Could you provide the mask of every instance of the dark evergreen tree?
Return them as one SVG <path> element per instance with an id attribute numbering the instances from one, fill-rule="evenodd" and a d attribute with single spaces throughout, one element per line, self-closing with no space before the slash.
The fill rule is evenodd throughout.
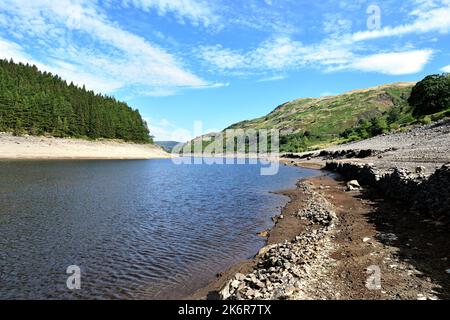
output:
<path id="1" fill-rule="evenodd" d="M 17 64 L 12 61 L 0 60 L 0 131 L 8 131 L 17 134 L 27 133 L 33 135 L 49 134 L 58 137 L 83 137 L 95 139 L 99 138 L 116 139 L 144 143 L 152 142 L 148 128 L 138 111 L 131 108 L 126 104 L 108 96 L 100 95 L 88 90 L 84 87 L 80 88 L 72 83 L 68 84 L 59 77 L 47 72 L 40 72 L 36 66 Z"/>

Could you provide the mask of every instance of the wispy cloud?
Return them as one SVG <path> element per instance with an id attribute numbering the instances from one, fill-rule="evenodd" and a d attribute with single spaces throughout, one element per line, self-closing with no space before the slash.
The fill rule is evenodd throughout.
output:
<path id="1" fill-rule="evenodd" d="M 77 66 L 60 60 L 52 60 L 50 65 L 36 60 L 25 52 L 23 47 L 16 43 L 9 41 L 0 38 L 0 59 L 12 59 L 17 63 L 21 62 L 25 64 L 36 65 L 40 70 L 44 70 L 60 76 L 66 80 L 80 86 L 86 85 L 89 89 L 99 93 L 109 93 L 118 89 L 123 85 L 121 82 L 101 75 L 97 75 L 80 70 Z"/>
<path id="2" fill-rule="evenodd" d="M 137 95 L 143 96 L 154 97 L 164 97 L 176 95 L 180 93 L 184 90 L 197 90 L 216 89 L 230 86 L 230 83 L 222 83 L 218 82 L 216 83 L 211 83 L 199 86 L 172 87 L 157 87 L 147 90 L 139 89 L 141 90 L 135 90 Z"/>
<path id="3" fill-rule="evenodd" d="M 254 72 L 280 71 L 298 69 L 309 65 L 313 66 L 318 65 L 326 66 L 341 65 L 347 62 L 354 55 L 346 49 L 335 45 L 331 43 L 309 46 L 305 46 L 301 42 L 292 40 L 288 37 L 279 37 L 274 39 L 270 39 L 264 42 L 254 49 L 246 52 L 228 49 L 221 46 L 200 47 L 199 54 L 204 61 L 225 72 L 238 73 L 246 72 L 251 74 Z"/>
<path id="4" fill-rule="evenodd" d="M 377 30 L 353 32 L 359 23 L 345 13 L 349 11 L 362 10 L 368 1 L 339 1 L 337 8 L 344 11 L 329 12 L 322 4 L 300 5 L 293 1 L 265 0 L 248 0 L 238 5 L 222 0 L 121 0 L 117 1 L 103 0 L 0 0 L 1 11 L 0 16 L 0 57 L 36 64 L 39 68 L 59 74 L 65 79 L 104 93 L 112 93 L 122 90 L 131 96 L 140 95 L 158 97 L 173 95 L 188 89 L 212 89 L 229 86 L 228 80 L 214 81 L 205 81 L 206 75 L 242 76 L 251 77 L 260 82 L 281 80 L 291 72 L 310 68 L 328 72 L 343 70 L 356 70 L 394 75 L 409 74 L 421 71 L 438 51 L 413 41 L 411 47 L 403 37 L 410 34 L 426 34 L 432 32 L 435 38 L 450 31 L 450 0 L 415 0 L 404 6 L 401 10 L 409 9 L 403 22 Z M 107 11 L 111 6 L 116 9 L 133 8 L 129 13 L 136 14 L 136 10 L 177 20 L 171 27 L 182 28 L 201 27 L 181 32 L 183 38 L 186 33 L 192 35 L 192 39 L 179 39 L 178 28 L 170 37 L 175 36 L 177 44 L 170 43 L 160 29 L 143 32 L 131 24 L 113 19 L 114 15 Z M 302 32 L 302 28 L 311 27 L 312 22 L 300 20 L 309 16 L 292 8 L 307 8 L 324 19 L 313 26 L 314 37 Z M 244 31 L 231 41 L 220 42 L 216 32 L 201 33 L 205 28 L 223 32 L 227 40 L 230 33 Z M 399 41 L 384 40 L 397 36 Z M 197 49 L 184 50 L 188 45 Z"/>
<path id="5" fill-rule="evenodd" d="M 412 33 L 425 33 L 434 31 L 442 33 L 448 33 L 450 30 L 450 0 L 444 0 L 439 1 L 430 0 L 416 0 L 418 6 L 409 15 L 415 20 L 411 23 L 404 24 L 397 26 L 387 26 L 379 30 L 365 31 L 358 32 L 352 35 L 352 41 L 362 41 L 388 37 L 402 36 Z"/>
<path id="6" fill-rule="evenodd" d="M 224 48 L 220 45 L 212 46 L 205 46 L 201 47 L 198 53 L 203 60 L 212 65 L 224 71 L 235 71 L 239 69 L 256 70 L 281 70 L 294 64 L 301 62 L 301 54 L 303 50 L 301 43 L 293 41 L 287 37 L 279 37 L 281 38 L 271 39 L 266 41 L 256 48 L 246 52 Z"/>
<path id="7" fill-rule="evenodd" d="M 174 14 L 179 21 L 183 23 L 187 20 L 194 25 L 202 25 L 206 27 L 211 26 L 217 26 L 220 22 L 220 17 L 216 13 L 209 1 L 199 0 L 126 0 L 122 0 L 123 4 L 126 6 L 131 6 L 139 8 L 146 11 L 156 10 L 161 15 L 166 15 L 170 13 Z"/>
<path id="8" fill-rule="evenodd" d="M 441 69 L 442 72 L 450 73 L 450 65 L 448 65 L 442 68 Z"/>
<path id="9" fill-rule="evenodd" d="M 259 79 L 258 82 L 265 82 L 280 81 L 285 79 L 288 77 L 285 75 L 274 75 L 276 76 L 267 77 Z"/>
<path id="10" fill-rule="evenodd" d="M 8 12 L 0 21 L 2 27 L 10 32 L 11 36 L 33 38 L 33 43 L 26 43 L 28 48 L 38 44 L 40 51 L 47 51 L 47 56 L 34 57 L 34 60 L 47 69 L 57 70 L 59 74 L 67 80 L 76 82 L 80 84 L 100 83 L 106 80 L 107 85 L 98 89 L 111 91 L 125 86 L 134 85 L 153 87 L 203 86 L 209 84 L 185 68 L 182 62 L 170 53 L 138 36 L 123 29 L 109 19 L 96 7 L 95 2 L 84 0 L 61 0 L 57 1 L 41 0 L 0 0 L 0 6 Z M 10 47 L 16 51 L 0 52 L 4 58 L 24 59 L 25 48 L 10 41 Z M 96 46 L 86 48 L 83 42 L 92 43 L 93 40 Z M 72 41 L 75 36 L 80 42 Z"/>
<path id="11" fill-rule="evenodd" d="M 294 2 L 290 1 L 268 0 L 263 1 L 259 0 L 248 0 L 244 1 L 240 1 L 238 6 L 231 5 L 232 1 L 221 1 L 221 11 L 227 22 L 227 24 L 263 32 L 279 34 L 291 34 L 299 31 L 300 27 L 295 21 L 293 14 L 289 9 Z"/>
<path id="12" fill-rule="evenodd" d="M 195 138 L 190 130 L 185 129 L 178 126 L 174 123 L 166 119 L 156 120 L 152 118 L 148 117 L 144 117 L 144 119 L 148 124 L 151 134 L 155 137 L 157 141 L 166 141 L 187 142 Z"/>
<path id="13" fill-rule="evenodd" d="M 358 70 L 368 72 L 376 72 L 391 75 L 402 75 L 420 72 L 431 59 L 433 53 L 431 49 L 399 51 L 365 55 L 352 52 L 350 48 L 329 42 L 310 46 L 306 46 L 299 42 L 286 38 L 280 38 L 271 41 L 267 41 L 257 48 L 249 52 L 241 53 L 225 49 L 219 46 L 211 47 L 205 47 L 201 53 L 203 59 L 223 71 L 238 74 L 247 71 L 247 75 L 255 72 L 264 73 L 268 71 L 279 71 L 296 70 L 306 67 L 316 68 L 328 72 L 343 70 Z"/>
<path id="14" fill-rule="evenodd" d="M 431 32 L 450 33 L 450 0 L 416 0 L 414 7 L 409 14 L 412 22 L 393 27 L 389 26 L 379 30 L 351 33 L 352 27 L 352 21 L 345 18 L 340 14 L 326 14 L 322 28 L 327 37 L 316 43 L 305 43 L 295 40 L 289 35 L 273 36 L 262 42 L 256 47 L 244 50 L 226 48 L 219 44 L 211 46 L 202 46 L 197 52 L 202 61 L 211 68 L 230 75 L 260 76 L 268 72 L 293 71 L 308 67 L 328 72 L 347 70 L 355 70 L 380 73 L 391 75 L 401 75 L 412 74 L 422 71 L 426 65 L 432 58 L 435 51 L 428 48 L 417 48 L 408 44 L 401 45 L 399 41 L 389 45 L 377 43 L 368 43 L 369 41 L 386 37 L 402 36 L 411 33 L 418 33 L 425 34 Z"/>

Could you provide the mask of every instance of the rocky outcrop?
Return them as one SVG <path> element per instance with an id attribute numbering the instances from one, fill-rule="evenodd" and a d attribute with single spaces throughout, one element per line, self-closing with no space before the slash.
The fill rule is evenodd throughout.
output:
<path id="1" fill-rule="evenodd" d="M 305 153 L 298 155 L 292 153 L 284 154 L 281 158 L 294 159 L 302 159 L 315 158 L 319 157 L 327 160 L 350 159 L 363 159 L 371 157 L 375 157 L 390 151 L 394 151 L 394 149 L 379 150 L 369 149 L 349 149 L 345 150 L 333 151 L 327 150 L 323 150 L 319 152 Z"/>
<path id="2" fill-rule="evenodd" d="M 426 176 L 422 167 L 418 167 L 414 173 L 404 169 L 395 168 L 385 172 L 378 170 L 376 166 L 372 164 L 348 163 L 334 161 L 326 163 L 326 169 L 332 171 L 339 173 L 349 180 L 357 179 L 363 185 L 375 188 L 381 192 L 386 198 L 400 201 L 414 210 L 433 215 L 450 215 L 450 163 L 443 166 L 430 176 Z"/>
<path id="3" fill-rule="evenodd" d="M 383 153 L 391 151 L 392 150 L 381 150 L 365 149 L 361 150 L 355 149 L 350 149 L 346 150 L 334 151 L 329 151 L 325 150 L 320 152 L 318 156 L 323 158 L 327 160 L 340 159 L 351 159 L 355 158 L 362 159 L 370 157 L 374 157 L 379 155 Z"/>
<path id="4" fill-rule="evenodd" d="M 308 197 L 304 206 L 296 215 L 300 218 L 306 220 L 310 223 L 306 231 L 291 241 L 269 246 L 261 249 L 258 255 L 259 261 L 257 267 L 248 275 L 238 274 L 219 291 L 220 298 L 224 300 L 253 300 L 263 299 L 268 300 L 289 299 L 294 296 L 302 295 L 302 289 L 309 286 L 305 285 L 319 274 L 323 274 L 326 269 L 325 265 L 329 266 L 332 262 L 328 255 L 332 249 L 330 234 L 334 227 L 337 217 L 331 204 L 321 195 L 313 190 L 306 183 L 298 185 Z"/>
<path id="5" fill-rule="evenodd" d="M 437 213 L 450 215 L 450 164 L 446 164 L 438 170 L 421 184 L 419 192 L 415 194 L 414 208 L 420 211 L 427 211 L 433 213 Z"/>

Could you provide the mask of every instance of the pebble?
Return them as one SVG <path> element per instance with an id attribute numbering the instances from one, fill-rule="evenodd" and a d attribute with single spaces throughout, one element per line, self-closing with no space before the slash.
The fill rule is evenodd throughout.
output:
<path id="1" fill-rule="evenodd" d="M 242 273 L 238 273 L 235 275 L 235 279 L 239 281 L 243 281 L 245 279 L 245 275 L 241 274 Z"/>
<path id="2" fill-rule="evenodd" d="M 418 294 L 417 296 L 417 300 L 419 300 L 423 301 L 427 300 L 427 297 L 422 294 Z"/>
<path id="3" fill-rule="evenodd" d="M 241 281 L 235 280 L 231 282 L 231 286 L 232 288 L 237 289 L 239 287 L 240 283 L 240 282 Z"/>

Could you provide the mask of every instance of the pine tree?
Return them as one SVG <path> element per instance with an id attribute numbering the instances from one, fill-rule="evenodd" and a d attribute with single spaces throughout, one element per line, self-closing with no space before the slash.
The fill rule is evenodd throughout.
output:
<path id="1" fill-rule="evenodd" d="M 119 139 L 136 142 L 145 143 L 152 142 L 148 128 L 138 111 L 131 108 L 125 103 L 118 101 L 112 97 L 96 94 L 92 91 L 88 91 L 85 86 L 79 88 L 72 83 L 68 84 L 59 77 L 47 72 L 40 72 L 36 66 L 17 64 L 12 61 L 0 60 L 0 131 L 8 131 L 18 134 L 27 133 L 33 135 L 49 134 L 60 137 L 71 136 L 75 137 Z"/>

